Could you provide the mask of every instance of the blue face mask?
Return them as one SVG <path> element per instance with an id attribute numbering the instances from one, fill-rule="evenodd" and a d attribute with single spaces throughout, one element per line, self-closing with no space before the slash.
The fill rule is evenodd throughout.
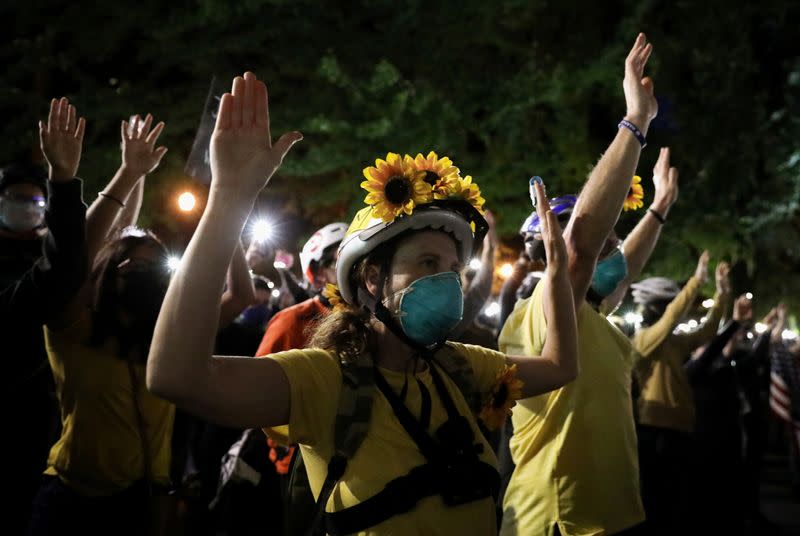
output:
<path id="1" fill-rule="evenodd" d="M 394 313 L 406 335 L 417 343 L 427 346 L 442 342 L 461 320 L 463 313 L 463 294 L 459 275 L 454 272 L 444 272 L 418 279 L 404 289 L 397 292 L 401 294 L 399 305 Z"/>
<path id="2" fill-rule="evenodd" d="M 627 264 L 625 256 L 619 248 L 615 252 L 605 259 L 597 263 L 593 276 L 591 288 L 599 295 L 604 298 L 611 294 L 619 284 L 627 276 Z"/>

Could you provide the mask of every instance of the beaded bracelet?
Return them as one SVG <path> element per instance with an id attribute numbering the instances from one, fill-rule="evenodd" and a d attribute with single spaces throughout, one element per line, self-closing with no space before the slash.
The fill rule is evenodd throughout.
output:
<path id="1" fill-rule="evenodd" d="M 125 203 L 124 203 L 115 197 L 111 195 L 104 192 L 100 192 L 97 194 L 101 197 L 107 198 L 114 201 L 120 205 L 120 207 L 124 208 L 125 207 Z"/>
<path id="2" fill-rule="evenodd" d="M 638 127 L 631 122 L 625 119 L 624 119 L 618 124 L 618 128 L 626 128 L 631 131 L 636 138 L 639 142 L 642 148 L 646 147 L 647 143 L 644 135 Z"/>

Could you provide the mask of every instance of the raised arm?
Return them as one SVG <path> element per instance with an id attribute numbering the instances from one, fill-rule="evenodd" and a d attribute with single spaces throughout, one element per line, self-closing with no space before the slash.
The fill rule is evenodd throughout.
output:
<path id="1" fill-rule="evenodd" d="M 117 232 L 128 227 L 133 226 L 137 224 L 143 201 L 143 197 L 145 178 L 141 177 L 136 183 L 126 200 L 124 200 L 125 205 L 119 213 L 110 231 L 108 236 L 112 236 Z"/>
<path id="2" fill-rule="evenodd" d="M 717 333 L 721 319 L 729 305 L 731 292 L 729 278 L 730 266 L 724 262 L 719 262 L 715 270 L 716 292 L 714 299 L 714 305 L 707 314 L 705 323 L 698 329 L 692 333 L 679 335 L 676 339 L 684 345 L 687 355 L 710 340 Z"/>
<path id="3" fill-rule="evenodd" d="M 285 134 L 273 145 L 271 140 L 266 86 L 251 73 L 245 73 L 244 77 L 235 77 L 232 94 L 223 95 L 211 144 L 212 182 L 207 206 L 167 292 L 156 326 L 147 365 L 147 386 L 151 391 L 208 420 L 233 427 L 267 427 L 285 424 L 288 420 L 290 402 L 288 381 L 280 366 L 272 359 L 213 357 L 212 352 L 220 309 L 220 297 L 227 267 L 257 195 L 278 168 L 291 146 L 303 137 L 298 133 Z"/>
<path id="4" fill-rule="evenodd" d="M 150 130 L 153 119 L 149 113 L 142 122 L 136 115 L 131 126 L 126 120 L 121 123 L 121 138 L 122 164 L 115 175 L 91 206 L 87 213 L 87 237 L 89 261 L 91 266 L 96 255 L 102 247 L 124 208 L 128 199 L 137 183 L 156 168 L 167 151 L 166 147 L 155 148 L 155 144 L 165 124 L 161 122 Z"/>
<path id="5" fill-rule="evenodd" d="M 486 219 L 490 229 L 484 239 L 480 260 L 481 264 L 464 296 L 464 307 L 462 320 L 452 332 L 451 336 L 456 337 L 462 333 L 475 321 L 491 294 L 494 275 L 494 257 L 497 241 L 494 216 L 487 210 Z"/>
<path id="6" fill-rule="evenodd" d="M 240 240 L 236 246 L 227 271 L 227 285 L 221 301 L 218 329 L 222 329 L 230 325 L 243 310 L 255 303 L 256 299 L 254 284 L 245 258 L 246 257 Z"/>
<path id="7" fill-rule="evenodd" d="M 624 298 L 631 283 L 639 277 L 645 265 L 649 259 L 659 238 L 663 224 L 673 203 L 678 199 L 678 169 L 670 166 L 670 148 L 661 148 L 659 158 L 653 170 L 653 179 L 655 195 L 653 203 L 630 234 L 626 238 L 623 244 L 623 249 L 628 269 L 626 277 L 618 286 L 613 293 L 606 298 L 601 307 L 603 313 L 609 314 L 617 308 Z"/>
<path id="8" fill-rule="evenodd" d="M 20 278 L 8 287 L 0 290 L 0 317 L 4 323 L 24 321 L 44 324 L 61 311 L 77 292 L 85 279 L 87 271 L 85 232 L 85 217 L 86 207 L 82 199 L 82 185 L 80 179 L 75 178 L 80 161 L 85 125 L 84 118 L 78 119 L 76 109 L 66 98 L 52 100 L 47 123 L 39 122 L 41 149 L 49 165 L 48 202 L 44 217 L 49 229 L 43 244 L 43 256 Z"/>
<path id="9" fill-rule="evenodd" d="M 577 310 L 583 302 L 592 278 L 598 256 L 617 220 L 637 166 L 642 146 L 632 130 L 620 127 L 616 136 L 595 167 L 579 197 L 569 224 L 564 232 L 569 260 L 569 272 Z M 658 107 L 653 91 L 653 82 L 649 77 L 643 78 L 643 70 L 652 50 L 652 45 L 647 42 L 644 34 L 639 34 L 625 62 L 625 74 L 623 85 L 627 106 L 626 121 L 638 128 L 642 135 L 646 135 L 650 122 L 656 115 Z"/>
<path id="10" fill-rule="evenodd" d="M 571 286 L 567 269 L 567 252 L 557 218 L 551 211 L 542 184 L 536 184 L 537 208 L 542 224 L 542 239 L 545 246 L 548 263 L 542 283 L 544 287 L 544 312 L 547 325 L 546 340 L 540 357 L 526 356 L 509 356 L 509 360 L 517 366 L 518 377 L 523 381 L 523 397 L 527 398 L 556 389 L 575 379 L 579 372 L 577 352 L 577 326 Z"/>

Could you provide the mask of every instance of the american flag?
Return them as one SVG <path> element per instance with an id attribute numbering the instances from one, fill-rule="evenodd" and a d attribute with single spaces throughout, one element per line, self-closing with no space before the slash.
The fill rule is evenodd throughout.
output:
<path id="1" fill-rule="evenodd" d="M 769 402 L 770 406 L 777 416 L 789 424 L 792 428 L 797 445 L 800 450 L 800 359 L 791 353 L 785 344 L 779 343 L 774 346 L 772 360 Z"/>

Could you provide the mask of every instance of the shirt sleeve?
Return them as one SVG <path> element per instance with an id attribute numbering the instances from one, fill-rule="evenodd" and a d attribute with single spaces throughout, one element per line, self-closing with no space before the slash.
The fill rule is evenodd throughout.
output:
<path id="1" fill-rule="evenodd" d="M 728 305 L 728 296 L 717 293 L 714 298 L 714 305 L 708 313 L 705 322 L 699 329 L 691 333 L 679 335 L 676 338 L 683 347 L 684 354 L 688 354 L 700 346 L 711 340 L 718 331 L 722 316 Z"/>
<path id="2" fill-rule="evenodd" d="M 490 392 L 493 388 L 498 376 L 504 369 L 507 363 L 506 354 L 480 346 L 451 342 L 450 344 L 454 350 L 465 358 L 470 363 L 477 388 L 482 395 Z"/>
<path id="3" fill-rule="evenodd" d="M 696 277 L 692 277 L 678 294 L 666 308 L 664 313 L 659 320 L 652 325 L 639 330 L 634 337 L 633 346 L 640 357 L 646 358 L 654 352 L 672 332 L 675 326 L 686 313 L 697 295 L 701 283 Z"/>
<path id="4" fill-rule="evenodd" d="M 290 386 L 290 414 L 288 426 L 276 427 L 265 429 L 266 434 L 279 443 L 286 444 L 299 443 L 322 451 L 333 448 L 333 429 L 342 381 L 342 377 L 339 364 L 331 353 L 321 350 L 303 349 L 305 350 L 291 350 L 266 357 L 277 361 L 286 375 Z"/>

